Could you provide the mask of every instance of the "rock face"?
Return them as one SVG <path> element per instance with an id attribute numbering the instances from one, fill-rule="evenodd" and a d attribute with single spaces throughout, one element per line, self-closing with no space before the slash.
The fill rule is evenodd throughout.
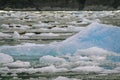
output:
<path id="1" fill-rule="evenodd" d="M 27 9 L 29 8 L 30 9 L 34 9 L 41 10 L 43 9 L 50 10 L 55 8 L 59 9 L 58 8 L 60 9 L 61 8 L 68 8 L 77 9 L 79 4 L 78 4 L 76 0 L 0 0 L 0 8 L 3 9 L 7 9 L 5 8 L 9 9 L 7 8 L 17 9 L 15 8 L 20 9 L 28 8 Z"/>
<path id="2" fill-rule="evenodd" d="M 36 10 L 84 10 L 82 9 L 87 10 L 108 10 L 115 9 L 119 9 L 120 0 L 0 0 L 0 9 L 11 9 L 15 10 L 16 9 L 20 9 L 24 10 L 22 9 L 29 10 L 27 9 L 33 10 L 31 9 Z"/>
<path id="3" fill-rule="evenodd" d="M 120 2 L 120 1 L 114 0 L 86 0 L 84 5 L 85 5 L 84 9 L 87 10 L 113 10 L 117 8 L 119 6 Z"/>

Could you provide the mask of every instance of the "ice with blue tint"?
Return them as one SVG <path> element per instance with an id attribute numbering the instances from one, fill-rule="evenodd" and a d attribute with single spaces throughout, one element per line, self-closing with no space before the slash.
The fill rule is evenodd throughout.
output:
<path id="1" fill-rule="evenodd" d="M 108 25 L 96 23 L 93 23 L 91 24 L 85 29 L 81 31 L 75 35 L 59 43 L 53 44 L 48 44 L 44 45 L 38 44 L 30 45 L 32 44 L 13 46 L 4 46 L 0 48 L 0 52 L 1 52 L 12 55 L 37 55 L 41 56 L 48 55 L 60 55 L 68 53 L 74 54 L 76 50 L 81 49 L 85 49 L 96 46 L 97 47 L 110 51 L 118 53 L 120 53 L 120 27 L 112 26 L 113 25 Z"/>
<path id="2" fill-rule="evenodd" d="M 66 40 L 61 43 L 61 48 L 60 46 L 61 51 L 64 51 L 61 53 L 65 53 L 69 52 L 73 53 L 77 50 L 75 49 L 84 49 L 96 46 L 100 48 L 102 48 L 106 50 L 118 53 L 120 53 L 120 27 L 112 26 L 113 25 L 108 25 L 96 23 L 93 23 L 90 25 L 84 30 L 73 36 Z"/>

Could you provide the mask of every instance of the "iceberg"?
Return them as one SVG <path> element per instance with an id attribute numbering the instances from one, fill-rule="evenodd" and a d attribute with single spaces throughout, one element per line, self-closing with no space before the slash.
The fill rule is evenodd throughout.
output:
<path id="1" fill-rule="evenodd" d="M 120 53 L 120 35 L 119 37 L 120 31 L 120 27 L 109 25 L 101 24 L 97 23 L 93 23 L 91 24 L 85 29 L 81 31 L 75 35 L 62 42 L 61 43 L 59 47 L 59 50 L 63 52 L 61 53 L 69 53 L 73 54 L 77 49 L 85 49 L 96 46 L 97 47 L 110 51 L 118 53 Z"/>
<path id="2" fill-rule="evenodd" d="M 63 41 L 58 43 L 44 44 L 31 44 L 12 46 L 4 46 L 0 47 L 0 52 L 7 54 L 14 55 L 37 55 L 41 56 L 50 55 L 54 56 L 59 55 L 63 55 L 69 53 L 73 55 L 77 50 L 83 49 L 87 49 L 95 46 L 97 47 L 111 52 L 120 53 L 120 35 L 119 37 L 120 31 L 120 27 L 109 25 L 101 24 L 97 23 L 93 23 L 91 24 L 84 29 L 78 33 L 67 39 Z"/>

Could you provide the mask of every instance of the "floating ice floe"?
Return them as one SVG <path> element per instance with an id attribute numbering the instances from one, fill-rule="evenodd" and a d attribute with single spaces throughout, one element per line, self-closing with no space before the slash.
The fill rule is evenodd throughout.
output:
<path id="1" fill-rule="evenodd" d="M 30 73 L 29 74 L 40 72 L 41 73 L 52 73 L 61 72 L 65 72 L 69 70 L 65 68 L 57 68 L 53 65 L 50 65 L 50 66 L 39 68 L 20 68 L 14 69 L 10 69 L 9 72 L 14 73 L 24 73 L 22 72 L 26 73 Z"/>
<path id="2" fill-rule="evenodd" d="M 25 35 L 21 35 L 16 31 L 14 31 L 14 33 L 12 37 L 14 40 L 18 40 L 24 38 L 22 39 L 29 38 L 29 36 Z"/>
<path id="3" fill-rule="evenodd" d="M 47 72 L 51 73 L 51 72 L 55 73 L 53 72 L 64 72 L 69 71 L 65 68 L 57 68 L 53 65 L 51 65 L 47 67 L 40 68 L 39 71 L 44 73 Z"/>
<path id="4" fill-rule="evenodd" d="M 82 18 L 78 21 L 67 22 L 69 23 L 67 24 L 72 24 L 77 25 L 75 24 L 80 25 L 86 25 L 90 24 L 94 22 L 99 22 L 100 24 L 100 20 L 99 19 L 95 19 L 91 20 L 93 19 Z"/>
<path id="5" fill-rule="evenodd" d="M 59 65 L 65 62 L 66 62 L 66 60 L 62 58 L 50 56 L 48 55 L 46 56 L 44 56 L 39 59 L 40 63 L 43 64 L 41 63 L 48 65 L 54 64 Z"/>
<path id="6" fill-rule="evenodd" d="M 39 34 L 39 36 L 59 36 L 59 34 L 51 33 L 43 33 Z"/>
<path id="7" fill-rule="evenodd" d="M 63 28 L 55 27 L 50 30 L 56 30 L 67 31 L 67 28 Z"/>
<path id="8" fill-rule="evenodd" d="M 30 27 L 26 25 L 16 24 L 2 24 L 0 27 L 0 28 L 7 29 L 11 28 L 18 29 L 26 29 L 30 28 Z"/>
<path id="9" fill-rule="evenodd" d="M 81 80 L 81 79 L 69 78 L 60 76 L 55 79 L 52 80 Z"/>
<path id="10" fill-rule="evenodd" d="M 0 27 L 1 28 L 3 28 L 8 29 L 9 27 L 9 25 L 7 24 L 2 24 Z"/>
<path id="11" fill-rule="evenodd" d="M 82 66 L 72 69 L 72 71 L 79 72 L 83 71 L 84 72 L 100 72 L 104 71 L 104 69 L 98 66 Z"/>
<path id="12" fill-rule="evenodd" d="M 14 61 L 12 56 L 7 55 L 9 54 L 0 53 L 0 64 L 3 63 L 9 63 Z"/>
<path id="13" fill-rule="evenodd" d="M 29 62 L 18 61 L 10 63 L 9 63 L 2 65 L 4 66 L 12 68 L 28 68 L 32 65 L 30 65 L 30 62 Z"/>
<path id="14" fill-rule="evenodd" d="M 120 48 L 119 42 L 120 40 L 120 35 L 119 37 L 120 32 L 120 28 L 115 26 L 106 25 L 102 24 L 94 23 L 90 25 L 85 29 L 73 36 L 59 43 L 44 44 L 26 44 L 14 46 L 4 46 L 0 47 L 0 52 L 2 52 L 11 55 L 18 55 L 16 56 L 23 55 L 29 55 L 43 56 L 39 58 L 40 64 L 50 65 L 49 66 L 40 68 L 29 68 L 30 64 L 29 62 L 25 64 L 22 62 L 16 61 L 16 62 L 4 64 L 5 65 L 8 67 L 16 67 L 16 65 L 18 65 L 17 67 L 23 68 L 21 69 L 14 69 L 13 72 L 25 72 L 29 73 L 44 72 L 65 72 L 70 71 L 79 72 L 83 71 L 84 72 L 100 72 L 104 73 L 117 72 L 118 69 L 119 71 L 119 65 L 116 66 L 116 62 L 114 66 L 113 67 L 113 63 L 108 60 L 107 57 L 110 56 L 118 56 L 119 58 Z M 105 64 L 107 63 L 111 64 L 107 67 L 112 67 L 114 69 L 112 70 L 106 70 L 105 71 L 104 66 L 106 67 L 104 64 Z M 26 69 L 26 65 L 27 67 L 29 69 Z M 52 57 L 54 56 L 56 56 L 58 57 Z M 61 56 L 62 57 L 59 57 L 57 56 Z M 70 55 L 65 55 L 68 54 Z M 29 63 L 29 67 L 28 65 Z M 103 67 L 101 67 L 102 65 Z M 48 55 L 50 56 L 47 56 Z"/>
<path id="15" fill-rule="evenodd" d="M 80 27 L 69 25 L 67 29 L 67 30 L 76 31 L 81 31 L 86 28 L 84 27 Z"/>
<path id="16" fill-rule="evenodd" d="M 26 33 L 23 35 L 28 36 L 32 36 L 36 34 L 34 33 Z"/>
<path id="17" fill-rule="evenodd" d="M 20 38 L 20 34 L 16 31 L 14 31 L 13 38 L 14 39 L 19 39 Z"/>
<path id="18" fill-rule="evenodd" d="M 0 32 L 0 38 L 4 38 L 13 37 L 9 34 L 7 34 Z"/>
<path id="19" fill-rule="evenodd" d="M 10 69 L 7 67 L 4 67 L 0 68 L 0 73 L 8 73 Z"/>
<path id="20" fill-rule="evenodd" d="M 45 45 L 37 44 L 33 46 L 22 45 L 16 46 L 7 46 L 1 47 L 1 52 L 14 55 L 18 55 L 22 54 L 27 55 L 38 55 L 42 56 L 47 55 L 62 55 L 68 53 L 73 54 L 78 50 L 86 49 L 87 51 L 87 47 L 88 48 L 95 49 L 93 48 L 90 48 L 95 46 L 99 48 L 94 48 L 96 49 L 99 49 L 101 52 L 101 50 L 105 53 L 107 51 L 113 52 L 118 53 L 120 53 L 120 44 L 119 46 L 120 40 L 120 35 L 119 37 L 120 32 L 120 28 L 115 26 L 101 24 L 97 23 L 94 23 L 90 25 L 85 29 L 81 31 L 75 35 L 74 35 L 71 37 L 59 43 L 53 44 L 47 44 Z M 105 51 L 103 50 L 107 50 Z"/>
<path id="21" fill-rule="evenodd" d="M 51 27 L 51 25 L 46 23 L 39 22 L 38 24 L 34 24 L 33 27 L 36 28 L 46 28 Z"/>

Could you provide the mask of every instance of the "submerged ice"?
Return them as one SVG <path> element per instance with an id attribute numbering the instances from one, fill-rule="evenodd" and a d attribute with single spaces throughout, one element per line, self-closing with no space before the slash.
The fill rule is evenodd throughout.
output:
<path id="1" fill-rule="evenodd" d="M 3 46 L 0 48 L 0 52 L 1 52 L 12 55 L 40 55 L 38 56 L 50 55 L 54 56 L 59 55 L 68 54 L 66 53 L 74 54 L 77 50 L 90 48 L 95 46 L 109 51 L 112 52 L 120 53 L 120 35 L 119 37 L 120 32 L 120 28 L 115 26 L 102 24 L 97 23 L 93 23 L 91 24 L 85 29 L 81 31 L 75 35 L 61 42 L 57 43 L 53 43 L 45 45 L 39 44 L 29 44 L 13 46 Z"/>

